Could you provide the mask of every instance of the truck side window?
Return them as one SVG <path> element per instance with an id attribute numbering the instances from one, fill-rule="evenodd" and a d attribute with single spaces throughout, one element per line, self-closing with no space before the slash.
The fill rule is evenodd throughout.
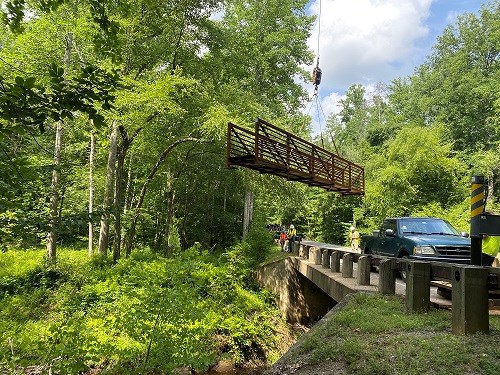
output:
<path id="1" fill-rule="evenodd" d="M 392 229 L 394 233 L 397 233 L 397 225 L 396 220 L 384 220 L 383 225 L 382 223 L 381 232 L 379 232 L 383 235 L 387 229 Z"/>

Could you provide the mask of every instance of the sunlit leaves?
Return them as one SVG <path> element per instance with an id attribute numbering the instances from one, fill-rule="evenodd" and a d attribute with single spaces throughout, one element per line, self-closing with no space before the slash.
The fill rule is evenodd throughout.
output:
<path id="1" fill-rule="evenodd" d="M 0 116 L 4 121 L 1 127 L 0 131 L 14 131 L 13 126 L 20 125 L 24 126 L 37 127 L 43 132 L 45 123 L 48 119 L 55 121 L 63 120 L 67 118 L 74 118 L 77 112 L 83 112 L 93 119 L 96 125 L 102 125 L 104 118 L 97 111 L 98 106 L 109 110 L 114 99 L 114 91 L 119 84 L 117 75 L 91 66 L 83 68 L 76 77 L 68 78 L 64 77 L 64 69 L 54 63 L 49 68 L 50 82 L 49 87 L 39 84 L 34 77 L 24 78 L 20 76 L 15 77 L 14 82 L 10 82 L 0 77 L 2 93 L 0 97 Z"/>

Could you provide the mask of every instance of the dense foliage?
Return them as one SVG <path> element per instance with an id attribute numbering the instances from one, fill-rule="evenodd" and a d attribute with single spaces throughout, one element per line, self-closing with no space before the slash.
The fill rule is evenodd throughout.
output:
<path id="1" fill-rule="evenodd" d="M 500 6 L 497 0 L 485 5 L 479 15 L 464 14 L 439 37 L 431 57 L 410 76 L 398 79 L 387 86 L 378 85 L 373 93 L 354 83 L 342 101 L 340 114 L 331 116 L 321 142 L 334 151 L 331 134 L 342 155 L 366 167 L 366 196 L 362 198 L 343 198 L 268 176 L 264 177 L 248 171 L 225 169 L 225 131 L 228 120 L 249 127 L 253 119 L 261 116 L 303 137 L 309 137 L 308 119 L 298 111 L 307 99 L 298 81 L 307 76 L 301 67 L 313 59 L 306 45 L 313 19 L 305 15 L 305 1 L 276 2 L 193 0 L 180 2 L 152 2 L 118 1 L 113 8 L 109 2 L 12 2 L 4 9 L 9 27 L 1 31 L 0 72 L 4 94 L 0 103 L 0 165 L 6 173 L 0 185 L 0 240 L 2 244 L 40 244 L 48 232 L 54 232 L 59 244 L 75 243 L 89 238 L 88 226 L 109 225 L 109 239 L 99 240 L 99 253 L 114 245 L 115 261 L 123 248 L 128 256 L 134 245 L 146 245 L 166 256 L 197 242 L 221 250 L 240 240 L 242 231 L 243 196 L 252 190 L 263 222 L 296 223 L 300 233 L 329 242 L 345 242 L 347 226 L 355 224 L 364 232 L 375 228 L 383 217 L 390 215 L 433 215 L 447 218 L 461 230 L 467 230 L 468 191 L 471 174 L 483 174 L 489 178 L 490 208 L 495 208 L 500 167 L 498 72 Z M 65 134 L 57 152 L 53 145 L 58 134 Z M 161 18 L 143 16 L 155 13 L 169 15 Z"/>
<path id="2" fill-rule="evenodd" d="M 135 252 L 130 258 L 121 260 L 112 267 L 100 257 L 89 259 L 85 251 L 68 250 L 60 251 L 58 264 L 46 269 L 43 250 L 10 251 L 0 255 L 0 372 L 33 366 L 39 370 L 75 374 L 95 367 L 107 373 L 170 373 L 173 369 L 183 366 L 205 371 L 223 357 L 241 364 L 250 362 L 263 363 L 276 360 L 286 346 L 288 330 L 269 294 L 256 288 L 251 280 L 248 261 L 253 259 L 250 244 L 241 244 L 218 256 L 212 255 L 198 245 L 189 249 L 173 259 L 165 259 L 145 250 Z"/>

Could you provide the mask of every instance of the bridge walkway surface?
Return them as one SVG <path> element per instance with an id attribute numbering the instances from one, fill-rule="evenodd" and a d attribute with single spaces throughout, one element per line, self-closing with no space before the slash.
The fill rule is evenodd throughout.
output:
<path id="1" fill-rule="evenodd" d="M 292 256 L 294 267 L 303 275 L 312 281 L 332 298 L 337 301 L 341 300 L 346 294 L 353 293 L 360 291 L 371 292 L 379 292 L 379 273 L 374 271 L 370 272 L 370 281 L 369 285 L 359 285 L 358 280 L 358 262 L 352 263 L 353 271 L 352 276 L 348 277 L 344 277 L 342 271 L 338 272 L 333 272 L 330 267 L 325 267 L 321 264 L 317 264 L 314 252 L 308 252 L 308 256 L 306 260 L 302 247 L 305 245 L 311 249 L 326 250 L 330 253 L 336 250 L 346 253 L 359 254 L 354 252 L 348 247 L 312 241 L 302 241 L 300 245 L 298 255 Z M 451 309 L 452 305 L 451 296 L 447 299 L 446 292 L 443 297 L 443 291 L 448 291 L 451 289 L 445 284 L 433 283 L 430 289 L 430 304 L 437 308 Z M 395 285 L 395 295 L 406 296 L 406 283 L 398 276 Z M 500 315 L 500 311 L 495 305 L 488 311 L 492 315 Z M 340 257 L 340 271 L 343 267 L 343 261 Z M 438 285 L 440 285 L 440 294 L 438 294 Z"/>

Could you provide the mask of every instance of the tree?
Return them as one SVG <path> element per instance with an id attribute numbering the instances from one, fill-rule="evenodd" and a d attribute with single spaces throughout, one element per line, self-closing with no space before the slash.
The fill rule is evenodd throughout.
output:
<path id="1" fill-rule="evenodd" d="M 493 89 L 499 85 L 498 70 L 498 57 L 500 53 L 500 44 L 498 34 L 498 26 L 500 15 L 500 2 L 494 1 L 488 6 L 483 6 L 479 17 L 473 14 L 465 14 L 458 17 L 456 24 L 447 27 L 434 47 L 433 53 L 428 59 L 407 82 L 399 80 L 392 86 L 391 102 L 405 121 L 428 125 L 438 122 L 446 125 L 448 139 L 453 142 L 456 150 L 471 152 L 491 149 L 499 137 L 498 114 L 495 110 L 495 103 L 499 98 L 498 90 Z"/>
<path id="2" fill-rule="evenodd" d="M 467 191 L 463 182 L 465 169 L 458 159 L 452 156 L 452 144 L 443 142 L 444 134 L 444 127 L 427 128 L 414 126 L 403 128 L 382 154 L 373 158 L 366 168 L 367 181 L 365 202 L 368 216 L 375 216 L 379 221 L 385 217 L 396 216 L 409 216 L 421 207 L 435 202 L 443 207 L 450 207 L 463 201 L 467 195 Z"/>

